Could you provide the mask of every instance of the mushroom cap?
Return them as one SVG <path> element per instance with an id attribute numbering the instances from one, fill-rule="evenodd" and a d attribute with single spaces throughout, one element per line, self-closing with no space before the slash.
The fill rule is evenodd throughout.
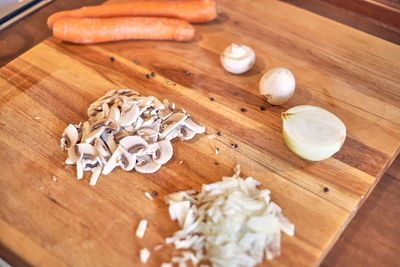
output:
<path id="1" fill-rule="evenodd" d="M 160 164 L 164 164 L 169 161 L 172 157 L 173 153 L 173 148 L 171 142 L 168 140 L 163 140 L 159 142 L 158 143 L 158 148 L 154 154 L 153 157 L 154 162 Z"/>

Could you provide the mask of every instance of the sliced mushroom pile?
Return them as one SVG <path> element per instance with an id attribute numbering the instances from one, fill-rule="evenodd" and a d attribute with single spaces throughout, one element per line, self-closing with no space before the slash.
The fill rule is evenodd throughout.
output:
<path id="1" fill-rule="evenodd" d="M 61 139 L 61 148 L 68 151 L 68 157 L 65 163 L 77 166 L 77 178 L 82 180 L 84 171 L 92 171 L 90 184 L 95 185 L 101 173 L 107 175 L 117 166 L 126 171 L 136 170 L 141 173 L 152 173 L 157 171 L 161 166 L 172 158 L 173 150 L 170 140 L 176 138 L 183 140 L 192 139 L 196 134 L 205 133 L 205 127 L 196 123 L 184 110 L 178 111 L 173 103 L 169 103 L 166 99 L 162 102 L 153 96 L 141 96 L 137 92 L 127 89 L 110 91 L 105 95 L 90 105 L 88 111 L 89 121 L 75 125 L 70 124 L 65 130 Z"/>

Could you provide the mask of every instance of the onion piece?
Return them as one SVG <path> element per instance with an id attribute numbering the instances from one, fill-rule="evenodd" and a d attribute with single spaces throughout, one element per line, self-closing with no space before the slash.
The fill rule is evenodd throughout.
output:
<path id="1" fill-rule="evenodd" d="M 140 238 L 144 238 L 143 237 L 146 231 L 148 221 L 146 220 L 141 220 L 136 231 L 136 236 Z"/>
<path id="2" fill-rule="evenodd" d="M 340 150 L 346 138 L 346 127 L 340 119 L 328 111 L 318 107 L 309 105 L 304 105 L 291 108 L 282 114 L 283 126 L 283 135 L 285 143 L 291 151 L 300 157 L 312 161 L 316 161 L 323 160 L 328 158 Z"/>
<path id="3" fill-rule="evenodd" d="M 140 259 L 142 263 L 146 263 L 148 260 L 150 256 L 150 253 L 148 249 L 144 248 L 140 250 Z"/>

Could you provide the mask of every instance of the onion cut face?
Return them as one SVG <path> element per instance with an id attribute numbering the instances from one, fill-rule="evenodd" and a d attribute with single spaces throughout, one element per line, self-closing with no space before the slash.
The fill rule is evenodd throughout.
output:
<path id="1" fill-rule="evenodd" d="M 281 239 L 281 231 L 293 237 L 296 228 L 287 218 L 283 216 L 281 208 L 275 203 L 270 200 L 270 191 L 266 189 L 262 190 L 258 189 L 260 183 L 251 177 L 244 179 L 239 176 L 239 167 L 237 167 L 235 176 L 229 177 L 223 177 L 222 181 L 211 184 L 203 185 L 201 192 L 197 193 L 192 191 L 180 192 L 169 195 L 166 200 L 169 205 L 170 219 L 177 220 L 181 229 L 175 232 L 173 236 L 166 239 L 166 243 L 173 243 L 176 249 L 180 249 L 183 257 L 176 257 L 172 261 L 183 265 L 190 259 L 194 265 L 206 261 L 211 262 L 213 267 L 225 266 L 240 267 L 254 266 L 263 261 L 263 258 L 271 259 L 280 255 Z"/>
<path id="2" fill-rule="evenodd" d="M 283 135 L 285 143 L 291 151 L 300 157 L 312 161 L 318 161 L 326 159 L 330 157 L 341 149 L 346 137 L 346 127 L 340 119 L 328 111 L 318 107 L 309 105 L 300 105 L 292 108 L 282 113 L 283 127 Z"/>

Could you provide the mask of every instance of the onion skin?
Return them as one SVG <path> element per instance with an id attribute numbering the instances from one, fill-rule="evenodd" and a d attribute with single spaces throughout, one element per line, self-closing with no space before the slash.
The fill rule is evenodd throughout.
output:
<path id="1" fill-rule="evenodd" d="M 295 154 L 301 158 L 311 161 L 319 161 L 324 160 L 330 157 L 336 153 L 340 150 L 345 140 L 346 136 L 346 128 L 342 121 L 333 114 L 323 109 L 316 107 L 308 105 L 294 107 L 285 112 L 283 112 L 281 117 L 283 122 L 283 138 L 288 148 Z M 314 145 L 310 143 L 303 143 L 295 140 L 286 130 L 289 116 L 294 116 L 300 112 L 304 110 L 309 110 L 311 109 L 317 111 L 329 113 L 335 120 L 342 132 L 337 141 L 326 145 Z"/>

